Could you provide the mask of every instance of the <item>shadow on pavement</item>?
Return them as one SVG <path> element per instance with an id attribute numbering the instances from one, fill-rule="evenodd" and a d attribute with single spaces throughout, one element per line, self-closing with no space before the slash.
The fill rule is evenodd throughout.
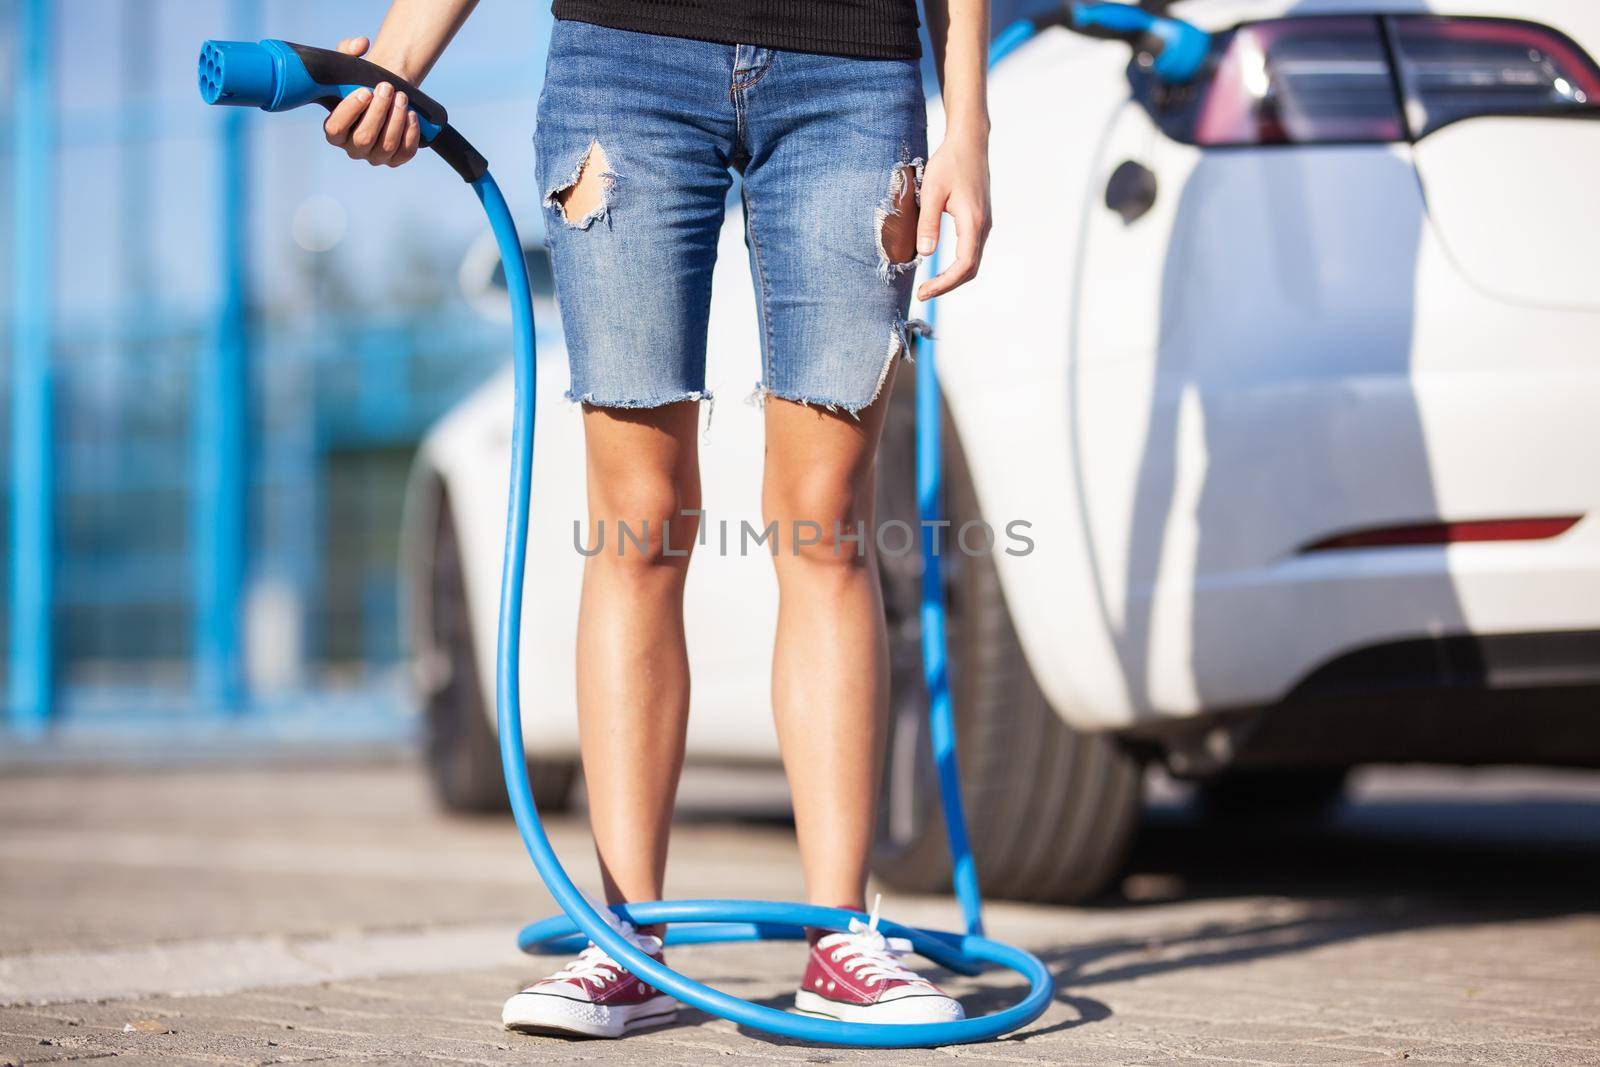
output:
<path id="1" fill-rule="evenodd" d="M 1207 819 L 1185 804 L 1149 811 L 1122 884 L 1161 888 L 1155 899 L 1134 901 L 1122 896 L 1098 902 L 1098 910 L 1135 913 L 1166 904 L 1237 899 L 1261 902 L 1250 917 L 1171 925 L 1156 934 L 1062 944 L 1037 950 L 1057 978 L 1059 1002 L 1075 1009 L 1077 1019 L 1015 1036 L 1017 1041 L 1111 1017 L 1111 1008 L 1077 991 L 1146 977 L 1294 954 L 1345 941 L 1426 928 L 1559 917 L 1600 911 L 1600 799 L 1570 798 L 1486 802 L 1396 799 L 1348 805 L 1323 818 Z M 964 999 L 970 1012 L 996 1011 L 1022 993 L 1017 988 L 985 988 Z"/>
<path id="2" fill-rule="evenodd" d="M 1496 918 L 1544 916 L 1594 911 L 1600 898 L 1600 797 L 1462 799 L 1404 798 L 1369 800 L 1342 806 L 1324 818 L 1206 819 L 1188 805 L 1152 806 L 1126 868 L 1125 890 L 1153 881 L 1158 901 L 1270 896 L 1309 897 L 1371 903 L 1425 895 L 1436 905 L 1470 909 Z M 1137 905 L 1124 897 L 1109 906 Z"/>
<path id="3" fill-rule="evenodd" d="M 1436 927 L 1558 917 L 1600 911 L 1600 797 L 1487 800 L 1383 799 L 1347 805 L 1322 818 L 1209 818 L 1187 803 L 1155 805 L 1148 812 L 1123 885 L 1140 887 L 1145 900 L 1116 895 L 1091 905 L 1102 921 L 1108 913 L 1125 912 L 1136 934 L 1048 945 L 1035 949 L 1057 977 L 1057 1003 L 1072 1015 L 1000 1040 L 1022 1042 L 1112 1018 L 1114 1008 L 1084 991 L 1161 974 L 1218 967 L 1293 954 L 1363 938 Z M 962 993 L 963 1003 L 971 1015 L 1000 1011 L 1025 993 L 1014 981 Z M 1152 928 L 1163 906 L 1232 902 L 1241 905 L 1238 918 L 1209 915 L 1186 922 L 1180 909 Z M 746 1036 L 783 1045 L 790 1042 L 746 1030 Z M 788 994 L 760 1002 L 787 1007 Z"/>

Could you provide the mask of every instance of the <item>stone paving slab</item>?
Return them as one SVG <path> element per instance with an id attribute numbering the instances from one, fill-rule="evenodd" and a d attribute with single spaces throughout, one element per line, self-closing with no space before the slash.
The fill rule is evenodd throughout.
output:
<path id="1" fill-rule="evenodd" d="M 509 820 L 441 817 L 408 766 L 370 768 L 7 777 L 0 789 L 0 1004 L 0 1064 L 528 1063 L 717 1064 L 825 1063 L 1222 1064 L 1462 1064 L 1534 1067 L 1600 1063 L 1600 780 L 1527 778 L 1519 791 L 1501 778 L 1407 773 L 1366 790 L 1351 814 L 1329 825 L 1210 826 L 1173 807 L 1152 810 L 1123 895 L 1086 909 L 996 903 L 988 913 L 992 933 L 1036 950 L 1059 978 L 1056 1002 L 1040 1021 L 1001 1042 L 934 1050 L 867 1052 L 782 1042 L 688 1010 L 678 1025 L 617 1042 L 567 1042 L 504 1033 L 497 1025 L 498 1003 L 542 968 L 510 945 L 517 926 L 550 910 L 547 896 L 532 883 Z M 790 829 L 774 811 L 734 820 L 715 803 L 761 808 L 714 786 L 688 806 L 674 841 L 672 894 L 795 897 L 799 885 Z M 781 1007 L 802 964 L 797 944 L 698 947 L 673 950 L 673 965 L 731 992 Z M 974 1011 L 993 1010 L 1021 992 L 1013 978 L 941 980 Z M 884 912 L 912 924 L 949 925 L 954 910 L 948 899 L 888 897 Z M 554 837 L 582 881 L 594 878 L 581 819 L 555 819 Z"/>

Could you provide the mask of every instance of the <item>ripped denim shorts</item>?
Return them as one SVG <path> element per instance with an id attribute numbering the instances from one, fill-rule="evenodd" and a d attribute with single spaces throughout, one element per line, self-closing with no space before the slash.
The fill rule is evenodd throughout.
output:
<path id="1" fill-rule="evenodd" d="M 755 394 L 858 412 L 871 403 L 918 327 L 906 319 L 916 265 L 914 232 L 926 136 L 925 102 L 916 62 L 846 58 L 675 38 L 557 20 L 535 127 L 537 170 L 570 364 L 570 399 L 592 405 L 639 408 L 707 397 L 705 363 L 713 265 L 735 170 L 740 173 L 747 248 L 759 314 L 761 366 Z"/>

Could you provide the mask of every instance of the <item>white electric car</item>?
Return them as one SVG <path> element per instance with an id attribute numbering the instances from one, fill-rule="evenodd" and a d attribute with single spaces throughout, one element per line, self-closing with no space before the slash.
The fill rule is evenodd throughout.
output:
<path id="1" fill-rule="evenodd" d="M 1215 34 L 1209 65 L 1192 85 L 1162 86 L 1126 45 L 1050 28 L 1003 63 L 992 77 L 994 226 L 981 277 L 939 307 L 936 356 L 947 402 L 948 511 L 954 521 L 1025 522 L 1032 552 L 948 556 L 954 681 L 966 795 L 983 885 L 996 896 L 1067 901 L 1095 894 L 1116 870 L 1138 815 L 1142 762 L 1159 759 L 1214 801 L 1304 807 L 1332 799 L 1349 766 L 1378 761 L 1600 765 L 1600 518 L 1600 296 L 1600 8 L 1590 0 L 1188 0 L 1169 10 Z M 502 376 L 446 417 L 420 450 L 408 506 L 409 612 L 438 785 L 447 803 L 466 808 L 500 802 L 491 692 L 511 386 Z M 740 220 L 732 213 L 716 278 L 703 462 L 709 541 L 692 563 L 686 612 L 695 683 L 689 754 L 699 761 L 774 761 L 767 673 L 776 602 L 770 560 L 736 549 L 742 519 L 759 529 L 760 413 L 744 402 L 757 376 L 757 331 Z M 524 654 L 526 736 L 542 800 L 557 804 L 574 781 L 573 628 L 581 567 L 573 525 L 585 511 L 580 416 L 562 396 L 567 376 L 552 308 L 546 307 Z M 893 651 L 894 724 L 883 796 L 878 874 L 893 886 L 931 891 L 949 877 L 922 720 L 915 556 L 883 560 Z M 899 375 L 883 449 L 879 519 L 914 519 L 910 373 Z"/>

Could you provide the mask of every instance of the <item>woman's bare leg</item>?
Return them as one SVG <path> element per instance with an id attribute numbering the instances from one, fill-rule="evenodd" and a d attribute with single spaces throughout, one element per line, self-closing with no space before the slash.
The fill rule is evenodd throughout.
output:
<path id="1" fill-rule="evenodd" d="M 763 500 L 766 523 L 778 522 L 777 572 L 780 598 L 772 687 L 776 724 L 793 800 L 800 851 L 810 903 L 859 909 L 863 907 L 886 725 L 888 689 L 887 642 L 873 531 L 874 463 L 890 381 L 886 381 L 878 400 L 856 418 L 777 399 L 766 402 L 766 447 Z"/>
<path id="2" fill-rule="evenodd" d="M 650 409 L 584 408 L 590 547 L 596 543 L 599 523 L 604 522 L 604 550 L 586 559 L 577 632 L 577 686 L 581 749 L 591 822 L 608 903 L 661 899 L 672 809 L 682 763 L 690 688 L 682 609 L 688 550 L 696 538 L 697 518 L 680 514 L 701 506 L 697 450 L 698 404 L 683 402 Z M 619 538 L 619 522 L 625 522 L 645 547 Z"/>

